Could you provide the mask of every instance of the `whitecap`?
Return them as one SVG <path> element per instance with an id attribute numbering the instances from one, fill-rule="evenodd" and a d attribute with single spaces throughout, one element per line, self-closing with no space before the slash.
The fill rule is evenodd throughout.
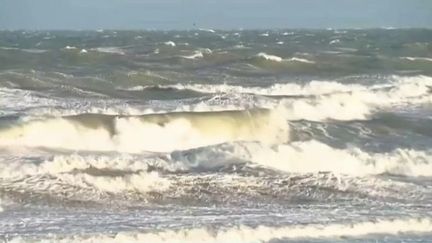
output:
<path id="1" fill-rule="evenodd" d="M 212 29 L 207 29 L 201 28 L 198 30 L 206 32 L 215 33 L 216 31 Z"/>
<path id="2" fill-rule="evenodd" d="M 203 58 L 204 56 L 202 52 L 200 51 L 195 51 L 194 54 L 186 56 L 180 56 L 187 59 L 192 59 Z"/>
<path id="3" fill-rule="evenodd" d="M 68 46 L 64 47 L 64 49 L 69 50 L 73 50 L 78 49 L 74 46 L 71 46 L 67 45 Z"/>
<path id="4" fill-rule="evenodd" d="M 329 43 L 329 45 L 331 45 L 335 44 L 340 43 L 340 40 L 338 39 L 333 39 L 335 40 L 331 40 Z"/>
<path id="5" fill-rule="evenodd" d="M 282 62 L 283 60 L 283 58 L 275 55 L 270 55 L 266 53 L 262 52 L 257 54 L 257 57 L 263 58 L 267 60 L 278 62 Z"/>
<path id="6" fill-rule="evenodd" d="M 401 57 L 401 59 L 403 59 L 411 61 L 425 61 L 432 62 L 432 58 L 422 57 Z"/>
<path id="7" fill-rule="evenodd" d="M 310 64 L 314 64 L 316 62 L 303 58 L 293 57 L 289 59 L 287 59 L 287 61 L 298 62 Z"/>
<path id="8" fill-rule="evenodd" d="M 175 42 L 171 41 L 166 41 L 168 42 L 163 43 L 168 46 L 175 47 L 176 46 Z"/>
<path id="9" fill-rule="evenodd" d="M 112 54 L 125 55 L 125 53 L 121 48 L 117 47 L 98 47 L 91 50 L 93 50 L 98 51 L 96 52 L 107 53 Z"/>

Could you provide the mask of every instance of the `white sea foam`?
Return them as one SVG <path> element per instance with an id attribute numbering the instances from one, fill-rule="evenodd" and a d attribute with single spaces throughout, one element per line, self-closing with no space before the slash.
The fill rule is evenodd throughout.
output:
<path id="1" fill-rule="evenodd" d="M 175 42 L 171 41 L 166 41 L 168 42 L 163 43 L 168 46 L 175 47 L 176 46 Z"/>
<path id="2" fill-rule="evenodd" d="M 303 119 L 317 121 L 329 119 L 344 120 L 367 119 L 377 111 L 386 109 L 396 106 L 400 107 L 412 105 L 432 104 L 432 96 L 429 91 L 432 86 L 432 78 L 427 76 L 400 77 L 393 76 L 388 83 L 375 85 L 347 84 L 331 81 L 312 81 L 303 85 L 294 83 L 276 84 L 266 87 L 242 86 L 222 84 L 180 84 L 160 86 L 162 88 L 186 89 L 204 93 L 214 94 L 215 104 L 210 100 L 191 105 L 176 105 L 172 107 L 165 103 L 161 102 L 160 107 L 156 107 L 157 103 L 151 103 L 151 107 L 144 104 L 140 106 L 129 106 L 117 100 L 96 100 L 52 99 L 43 97 L 32 91 L 25 91 L 17 89 L 0 88 L 0 104 L 5 112 L 16 110 L 26 109 L 31 114 L 73 115 L 81 113 L 116 114 L 134 115 L 178 111 L 206 111 L 239 110 L 250 106 L 252 101 L 255 106 L 273 109 L 277 107 L 287 120 L 299 120 Z M 270 97 L 261 97 L 257 100 L 250 100 L 250 94 L 269 96 Z M 135 86 L 127 90 L 139 90 L 155 86 Z M 216 99 L 220 96 L 229 97 L 221 103 Z"/>
<path id="3" fill-rule="evenodd" d="M 284 36 L 294 35 L 294 32 L 285 32 L 281 34 Z"/>
<path id="4" fill-rule="evenodd" d="M 170 157 L 176 163 L 183 166 L 187 169 L 190 165 L 200 167 L 209 168 L 216 161 L 243 161 L 247 161 L 251 162 L 251 166 L 259 166 L 291 173 L 296 173 L 303 174 L 308 173 L 329 172 L 340 175 L 355 176 L 377 175 L 387 173 L 396 175 L 413 176 L 432 176 L 432 151 L 428 150 L 398 149 L 385 153 L 374 153 L 363 151 L 358 148 L 352 148 L 338 149 L 314 140 L 300 142 L 295 142 L 270 146 L 265 144 L 245 142 L 241 143 L 233 143 L 190 150 L 186 152 L 184 157 L 182 152 L 173 152 Z"/>
<path id="5" fill-rule="evenodd" d="M 142 171 L 146 171 L 149 165 L 155 164 L 159 161 L 158 157 L 141 157 L 137 155 L 124 154 L 116 155 L 81 155 L 77 154 L 65 155 L 58 155 L 51 157 L 41 154 L 40 158 L 43 162 L 33 163 L 26 161 L 25 156 L 28 151 L 26 151 L 23 155 L 17 156 L 11 156 L 1 157 L 0 162 L 3 168 L 0 172 L 1 178 L 13 178 L 17 177 L 47 174 L 53 175 L 58 174 L 69 173 L 78 170 L 85 170 L 93 168 L 100 170 L 125 171 L 137 172 Z M 20 154 L 17 150 L 13 150 L 16 154 Z"/>
<path id="6" fill-rule="evenodd" d="M 16 50 L 24 52 L 38 54 L 47 52 L 49 50 L 37 49 L 22 49 L 14 47 L 0 47 L 0 49 L 7 50 Z"/>
<path id="7" fill-rule="evenodd" d="M 328 43 L 331 45 L 340 43 L 340 40 L 339 39 L 335 39 L 333 40 L 332 40 Z"/>
<path id="8" fill-rule="evenodd" d="M 19 110 L 33 107 L 44 106 L 55 105 L 56 101 L 45 97 L 38 96 L 34 92 L 25 90 L 18 89 L 4 88 L 0 87 L 0 105 L 2 108 L 2 110 Z"/>
<path id="9" fill-rule="evenodd" d="M 239 44 L 232 47 L 235 49 L 247 49 L 250 48 L 242 44 Z"/>
<path id="10" fill-rule="evenodd" d="M 432 150 L 398 149 L 384 153 L 367 152 L 355 147 L 342 149 L 331 147 L 315 140 L 300 142 L 294 142 L 286 144 L 271 145 L 255 142 L 238 142 L 221 144 L 181 151 L 176 151 L 169 153 L 121 155 L 71 155 L 67 156 L 59 155 L 52 158 L 47 158 L 41 163 L 26 162 L 22 156 L 15 158 L 6 157 L 0 160 L 3 168 L 0 174 L 2 178 L 12 178 L 27 175 L 52 174 L 62 174 L 91 169 L 115 171 L 127 171 L 135 173 L 148 170 L 149 166 L 161 168 L 170 171 L 188 171 L 196 168 L 207 169 L 238 163 L 248 162 L 251 167 L 259 166 L 291 173 L 305 174 L 309 173 L 328 172 L 335 174 L 351 176 L 361 176 L 387 174 L 410 176 L 432 176 Z"/>
<path id="11" fill-rule="evenodd" d="M 201 31 L 212 33 L 215 33 L 216 31 L 212 29 L 199 28 L 200 32 Z"/>
<path id="12" fill-rule="evenodd" d="M 344 84 L 333 81 L 312 81 L 303 85 L 295 83 L 279 83 L 266 87 L 242 86 L 223 84 L 180 84 L 159 86 L 162 88 L 173 88 L 182 90 L 186 89 L 204 93 L 240 93 L 261 95 L 274 96 L 300 96 L 329 94 L 339 92 L 349 92 L 359 90 L 364 90 L 369 89 L 365 86 L 357 84 Z M 126 90 L 142 90 L 148 88 L 148 86 L 135 86 Z"/>
<path id="13" fill-rule="evenodd" d="M 117 99 L 86 99 L 45 97 L 38 92 L 18 89 L 0 88 L 0 105 L 2 108 L 1 114 L 18 114 L 20 110 L 26 110 L 27 116 L 23 119 L 28 120 L 43 117 L 55 117 L 85 114 L 129 115 L 135 115 L 156 114 L 174 112 L 200 112 L 211 111 L 240 110 L 249 109 L 248 99 L 244 99 L 243 95 L 230 95 L 226 100 L 223 94 L 216 94 L 212 99 L 199 102 L 195 104 L 186 104 L 174 102 L 154 102 L 135 104 L 128 104 L 121 100 Z M 133 88 L 135 90 L 140 90 L 146 87 L 138 86 Z M 271 108 L 270 106 L 262 106 Z"/>
<path id="14" fill-rule="evenodd" d="M 44 53 L 48 52 L 48 50 L 36 49 L 19 49 L 24 52 L 37 54 Z"/>
<path id="15" fill-rule="evenodd" d="M 200 51 L 206 54 L 210 54 L 214 52 L 209 48 L 201 48 Z"/>
<path id="16" fill-rule="evenodd" d="M 195 51 L 194 54 L 193 54 L 186 56 L 180 56 L 187 59 L 194 59 L 203 58 L 204 56 L 202 52 L 200 51 Z"/>
<path id="17" fill-rule="evenodd" d="M 144 193 L 152 191 L 163 191 L 169 188 L 171 184 L 169 180 L 161 176 L 156 172 L 146 172 L 149 165 L 153 165 L 164 162 L 157 157 L 143 158 L 138 156 L 124 155 L 113 156 L 105 155 L 92 155 L 75 155 L 66 156 L 55 156 L 52 158 L 46 158 L 42 163 L 33 163 L 25 160 L 25 157 L 9 158 L 3 158 L 0 162 L 2 166 L 1 178 L 6 180 L 2 183 L 6 183 L 7 179 L 28 178 L 34 176 L 43 176 L 48 175 L 52 178 L 55 178 L 55 183 L 44 183 L 45 190 L 58 190 L 59 184 L 86 189 L 95 189 L 99 191 L 114 193 L 131 192 L 129 191 Z M 38 184 L 26 185 L 26 188 L 37 188 Z M 86 173 L 90 170 L 96 170 L 100 171 L 98 174 Z M 126 173 L 112 173 L 112 171 L 128 172 Z M 20 183 L 15 183 L 15 186 L 20 186 Z"/>
<path id="18" fill-rule="evenodd" d="M 432 62 L 432 58 L 422 57 L 401 57 L 401 59 L 403 59 L 411 61 L 425 61 Z"/>
<path id="19" fill-rule="evenodd" d="M 19 48 L 13 47 L 9 47 L 1 46 L 0 49 L 5 50 L 19 50 Z"/>
<path id="20" fill-rule="evenodd" d="M 165 152 L 180 149 L 185 149 L 232 141 L 244 140 L 249 141 L 257 141 L 272 143 L 286 140 L 288 136 L 288 130 L 286 122 L 277 112 L 257 111 L 245 111 L 227 112 L 187 113 L 177 113 L 154 115 L 149 115 L 145 117 L 114 117 L 98 116 L 70 118 L 56 118 L 37 120 L 32 121 L 6 129 L 0 130 L 0 146 L 20 146 L 58 148 L 74 150 L 115 151 L 131 152 L 154 151 Z"/>
<path id="21" fill-rule="evenodd" d="M 316 62 L 312 61 L 302 58 L 294 57 L 287 59 L 274 55 L 267 54 L 267 53 L 262 52 L 260 53 L 259 53 L 255 56 L 262 58 L 266 60 L 277 62 L 298 62 L 312 64 Z"/>
<path id="22" fill-rule="evenodd" d="M 430 94 L 430 88 L 432 84 L 432 77 L 418 76 L 405 78 L 397 77 L 393 83 L 384 85 L 378 85 L 363 89 L 359 89 L 348 92 L 317 96 L 311 99 L 288 99 L 281 102 L 286 108 L 286 115 L 291 120 L 299 120 L 304 119 L 317 121 L 329 119 L 343 120 L 366 119 L 377 110 L 397 105 L 428 104 L 432 102 L 432 97 Z"/>
<path id="23" fill-rule="evenodd" d="M 170 185 L 170 180 L 160 177 L 157 172 L 139 172 L 141 173 L 118 176 L 94 176 L 86 173 L 72 174 L 65 174 L 57 175 L 57 179 L 70 186 L 74 186 L 82 188 L 94 188 L 100 191 L 112 193 L 135 192 L 145 193 L 157 191 L 161 192 L 167 190 Z"/>
<path id="24" fill-rule="evenodd" d="M 36 91 L 29 91 L 20 89 L 4 88 L 0 88 L 0 105 L 2 108 L 2 112 L 14 114 L 25 109 L 28 115 L 37 117 L 42 116 L 51 116 L 74 115 L 84 113 L 111 114 L 119 114 L 134 115 L 160 112 L 164 112 L 157 109 L 151 109 L 147 107 L 137 106 L 130 106 L 119 100 L 115 99 L 106 100 L 102 99 L 62 98 L 48 97 Z"/>
<path id="25" fill-rule="evenodd" d="M 100 47 L 92 49 L 92 50 L 98 51 L 96 52 L 106 53 L 122 55 L 125 55 L 124 49 L 123 51 L 121 48 L 117 47 Z"/>
<path id="26" fill-rule="evenodd" d="M 356 175 L 361 176 L 388 173 L 397 175 L 420 176 L 432 176 L 432 151 L 421 151 L 409 149 L 398 149 L 392 152 L 384 153 L 370 153 L 362 151 L 357 148 L 337 149 L 313 140 L 306 142 L 296 142 L 289 144 L 278 145 L 270 148 L 257 145 L 247 148 L 250 157 L 246 159 L 264 166 L 288 172 L 300 173 L 332 172 L 337 174 Z M 242 155 L 247 154 L 242 151 Z"/>
<path id="27" fill-rule="evenodd" d="M 315 62 L 304 58 L 293 57 L 289 59 L 287 59 L 287 61 L 298 62 L 312 64 L 316 63 Z"/>
<path id="28" fill-rule="evenodd" d="M 207 84 L 182 84 L 159 86 L 162 88 L 173 88 L 182 90 L 186 89 L 204 93 L 250 94 L 281 97 L 280 101 L 271 102 L 269 101 L 263 102 L 262 107 L 271 108 L 278 106 L 284 107 L 284 113 L 289 120 L 299 120 L 303 119 L 317 121 L 329 119 L 343 120 L 368 119 L 370 115 L 379 110 L 395 106 L 428 104 L 432 102 L 432 96 L 430 93 L 430 87 L 432 87 L 432 78 L 427 76 L 402 77 L 394 76 L 389 83 L 366 86 L 359 84 L 344 84 L 332 81 L 312 81 L 303 85 L 292 83 L 280 84 L 276 84 L 266 87 L 252 87 L 222 84 L 217 85 Z M 146 89 L 146 86 L 138 86 L 130 88 L 134 90 Z M 287 97 L 289 96 L 307 96 L 305 97 Z"/>
<path id="29" fill-rule="evenodd" d="M 111 236 L 100 235 L 65 238 L 52 236 L 41 241 L 48 243 L 51 242 L 77 242 L 88 243 L 97 242 L 118 243 L 128 242 L 132 243 L 136 242 L 169 243 L 193 243 L 206 242 L 210 243 L 231 242 L 241 243 L 260 242 L 267 242 L 278 239 L 306 239 L 327 238 L 356 237 L 374 234 L 395 235 L 410 233 L 430 233 L 432 230 L 432 220 L 429 218 L 421 218 L 417 219 L 409 218 L 404 219 L 382 220 L 359 222 L 343 224 L 338 223 L 324 224 L 295 225 L 274 227 L 261 225 L 257 227 L 251 227 L 242 225 L 214 230 L 203 228 L 197 228 L 176 230 L 168 230 L 144 233 L 130 232 L 124 232 Z M 40 242 L 42 239 L 26 239 L 21 237 L 17 237 L 9 241 L 14 243 L 29 242 Z"/>
<path id="30" fill-rule="evenodd" d="M 283 60 L 284 59 L 280 57 L 275 55 L 270 55 L 263 52 L 259 53 L 258 52 L 257 57 L 258 57 L 268 60 L 278 62 L 282 62 Z"/>

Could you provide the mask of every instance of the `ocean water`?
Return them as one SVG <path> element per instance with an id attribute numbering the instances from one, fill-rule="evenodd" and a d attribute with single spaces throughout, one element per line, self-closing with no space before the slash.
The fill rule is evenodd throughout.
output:
<path id="1" fill-rule="evenodd" d="M 198 243 L 315 242 L 432 242 L 432 30 L 412 29 L 328 30 L 287 30 L 225 31 L 203 30 L 177 31 L 0 31 L 0 242 L 139 242 Z"/>

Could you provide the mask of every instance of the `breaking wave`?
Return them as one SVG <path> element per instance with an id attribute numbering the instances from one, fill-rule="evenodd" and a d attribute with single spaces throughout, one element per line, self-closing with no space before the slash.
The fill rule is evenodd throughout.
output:
<path id="1" fill-rule="evenodd" d="M 431 88 L 432 86 L 432 78 L 425 76 L 418 76 L 414 77 L 393 77 L 394 81 L 386 84 L 377 84 L 369 86 L 365 86 L 358 84 L 344 84 L 336 82 L 318 81 L 313 81 L 303 85 L 290 83 L 286 84 L 277 84 L 267 87 L 245 87 L 233 85 L 187 84 L 182 84 L 159 86 L 157 88 L 166 89 L 191 90 L 196 92 L 209 93 L 220 93 L 235 94 L 239 93 L 264 96 L 268 98 L 272 98 L 276 100 L 270 107 L 279 106 L 284 107 L 284 114 L 288 120 L 305 120 L 320 121 L 329 119 L 340 120 L 363 120 L 368 119 L 374 112 L 394 106 L 402 106 L 428 104 L 432 102 Z M 142 86 L 138 87 L 133 87 L 134 90 L 141 89 L 154 88 L 154 86 Z"/>
<path id="2" fill-rule="evenodd" d="M 259 53 L 258 52 L 257 57 L 264 58 L 262 59 L 278 62 L 282 62 L 283 60 L 283 58 L 275 55 L 271 55 L 261 52 L 263 53 Z"/>
<path id="3" fill-rule="evenodd" d="M 196 92 L 214 94 L 210 97 L 202 98 L 200 102 L 190 105 L 159 103 L 151 103 L 153 110 L 144 105 L 140 107 L 130 107 L 124 103 L 102 100 L 92 103 L 73 100 L 59 102 L 55 99 L 44 98 L 33 92 L 4 88 L 0 88 L 0 103 L 3 107 L 6 115 L 8 109 L 18 108 L 28 110 L 36 116 L 38 111 L 58 116 L 70 114 L 92 113 L 136 115 L 176 111 L 176 112 L 199 111 L 243 110 L 252 107 L 258 107 L 270 109 L 277 109 L 280 116 L 287 120 L 309 120 L 313 121 L 334 120 L 367 120 L 377 112 L 396 107 L 407 107 L 413 105 L 420 105 L 432 103 L 431 89 L 432 85 L 432 78 L 427 76 L 403 77 L 395 76 L 392 82 L 367 86 L 359 84 L 347 84 L 331 81 L 312 81 L 304 85 L 296 84 L 276 84 L 266 87 L 244 87 L 235 85 L 185 84 L 150 86 L 137 86 L 127 89 L 135 91 L 142 89 L 162 89 L 189 90 Z M 45 106 L 56 106 L 47 110 Z M 121 120 L 126 120 L 123 116 Z"/>
<path id="4" fill-rule="evenodd" d="M 202 58 L 204 57 L 203 53 L 199 51 L 195 51 L 194 54 L 193 54 L 186 56 L 180 56 L 186 59 L 195 59 Z"/>
<path id="5" fill-rule="evenodd" d="M 146 151 L 165 152 L 192 148 L 233 141 L 260 141 L 266 143 L 277 143 L 288 139 L 288 129 L 286 121 L 276 112 L 262 109 L 254 110 L 210 112 L 183 112 L 160 114 L 154 114 L 138 116 L 122 116 L 95 114 L 86 114 L 30 121 L 20 124 L 16 124 L 0 130 L 0 146 L 20 146 L 53 148 L 90 151 L 107 151 L 140 152 Z"/>
<path id="6" fill-rule="evenodd" d="M 133 193 L 144 194 L 151 192 L 162 192 L 169 189 L 171 182 L 169 179 L 162 176 L 156 171 L 149 171 L 148 169 L 152 164 L 161 163 L 163 159 L 158 159 L 157 157 L 144 159 L 137 156 L 127 155 L 120 155 L 116 156 L 110 155 L 58 155 L 51 158 L 39 157 L 41 158 L 34 157 L 30 158 L 20 157 L 15 158 L 11 157 L 0 160 L 3 169 L 0 172 L 1 179 L 0 184 L 2 188 L 8 188 L 11 190 L 19 190 L 23 193 L 27 192 L 32 193 L 40 193 L 54 197 L 84 200 L 98 200 L 102 199 L 104 193 L 117 194 Z"/>
<path id="7" fill-rule="evenodd" d="M 272 168 L 278 169 L 283 171 L 297 173 L 307 173 L 328 172 L 358 176 L 382 174 L 385 173 L 396 175 L 421 176 L 432 176 L 432 155 L 431 151 L 422 151 L 407 149 L 400 149 L 387 153 L 368 153 L 357 148 L 339 149 L 333 148 L 325 144 L 313 140 L 306 142 L 297 142 L 287 145 L 279 145 L 272 147 L 249 149 L 250 153 L 250 161 Z"/>
<path id="8" fill-rule="evenodd" d="M 204 54 L 208 55 L 212 53 L 212 50 L 207 48 L 203 48 L 199 50 L 195 50 L 192 55 L 181 56 L 182 58 L 189 59 L 197 59 L 204 58 Z"/>
<path id="9" fill-rule="evenodd" d="M 311 81 L 305 84 L 289 83 L 277 83 L 267 87 L 230 85 L 228 84 L 178 84 L 170 85 L 148 86 L 136 86 L 126 89 L 133 91 L 154 88 L 169 89 L 190 90 L 203 93 L 240 93 L 270 96 L 309 96 L 328 95 L 336 93 L 361 92 L 370 92 L 379 91 L 385 89 L 394 89 L 407 96 L 411 93 L 413 97 L 424 93 L 425 90 L 428 91 L 432 85 L 432 77 L 425 76 L 403 77 L 395 76 L 391 78 L 393 81 L 387 84 L 366 85 L 358 84 L 346 84 L 335 81 Z"/>
<path id="10" fill-rule="evenodd" d="M 265 60 L 276 62 L 297 62 L 309 64 L 313 64 L 316 62 L 303 58 L 294 57 L 287 59 L 285 59 L 281 57 L 275 55 L 271 55 L 263 52 L 256 54 L 256 57 L 261 58 Z"/>
<path id="11" fill-rule="evenodd" d="M 107 53 L 112 54 L 125 55 L 125 51 L 118 47 L 98 47 L 91 50 L 94 50 L 101 53 Z"/>
<path id="12" fill-rule="evenodd" d="M 401 59 L 412 61 L 421 61 L 432 62 L 432 58 L 422 57 L 401 57 Z"/>
<path id="13" fill-rule="evenodd" d="M 386 174 L 413 176 L 432 176 L 432 151 L 425 151 L 409 149 L 399 149 L 386 153 L 369 153 L 356 148 L 337 149 L 315 140 L 303 142 L 295 142 L 270 146 L 257 143 L 244 143 L 224 144 L 216 146 L 195 149 L 184 152 L 173 152 L 169 157 L 184 166 L 207 167 L 216 166 L 218 161 L 223 161 L 226 163 L 232 163 L 232 161 L 243 162 L 249 162 L 252 167 L 257 166 L 278 170 L 290 173 L 298 173 L 302 174 L 309 173 L 330 172 L 336 174 L 340 174 L 352 176 L 358 176 Z"/>
<path id="14" fill-rule="evenodd" d="M 332 81 L 312 81 L 304 85 L 292 83 L 280 84 L 274 84 L 268 87 L 253 87 L 224 84 L 186 84 L 164 85 L 155 86 L 161 89 L 167 89 L 190 90 L 203 93 L 239 93 L 260 95 L 267 96 L 301 96 L 316 95 L 329 94 L 337 92 L 348 92 L 358 90 L 363 90 L 368 89 L 364 86 L 354 84 L 348 85 Z M 153 86 L 136 86 L 128 89 L 132 91 L 156 88 Z"/>
<path id="15" fill-rule="evenodd" d="M 404 219 L 382 220 L 359 222 L 343 224 L 341 223 L 306 225 L 297 225 L 273 227 L 261 225 L 256 227 L 251 227 L 243 225 L 226 228 L 213 229 L 205 228 L 197 228 L 143 233 L 133 232 L 124 232 L 118 233 L 112 236 L 101 235 L 91 236 L 77 236 L 69 238 L 59 237 L 53 237 L 50 239 L 44 239 L 43 242 L 128 242 L 150 242 L 154 243 L 173 242 L 191 243 L 204 242 L 213 243 L 226 242 L 267 242 L 278 239 L 307 239 L 324 238 L 357 237 L 371 235 L 395 235 L 411 233 L 430 233 L 432 230 L 432 220 L 429 218 L 408 218 Z M 27 239 L 19 237 L 10 240 L 14 243 L 25 242 L 39 242 L 41 239 Z"/>
<path id="16" fill-rule="evenodd" d="M 85 155 L 56 156 L 38 163 L 27 163 L 6 159 L 0 175 L 5 178 L 19 177 L 24 175 L 55 174 L 94 169 L 100 171 L 127 171 L 133 173 L 159 168 L 164 171 L 209 171 L 226 166 L 246 164 L 251 168 L 266 168 L 290 173 L 303 174 L 326 172 L 342 175 L 355 176 L 360 176 L 386 174 L 410 176 L 432 176 L 432 150 L 398 149 L 384 153 L 375 153 L 364 151 L 358 148 L 352 148 L 338 149 L 312 139 L 311 141 L 274 145 L 267 145 L 256 142 L 238 142 L 221 144 L 181 151 L 175 151 L 168 153 L 125 155 L 97 155 L 91 156 Z"/>
<path id="17" fill-rule="evenodd" d="M 376 111 L 395 106 L 402 106 L 428 104 L 432 102 L 431 88 L 432 86 L 432 77 L 419 76 L 418 77 L 402 78 L 397 78 L 395 82 L 391 84 L 381 85 L 375 85 L 368 89 L 354 89 L 348 92 L 335 93 L 313 97 L 309 99 L 288 99 L 281 101 L 287 110 L 287 116 L 292 120 L 306 120 L 319 121 L 328 119 L 341 120 L 366 120 Z"/>

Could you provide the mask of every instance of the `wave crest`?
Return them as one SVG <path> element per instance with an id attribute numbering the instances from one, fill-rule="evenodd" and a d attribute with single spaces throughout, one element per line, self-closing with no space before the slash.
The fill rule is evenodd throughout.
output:
<path id="1" fill-rule="evenodd" d="M 288 127 L 286 121 L 275 112 L 268 110 L 257 110 L 210 112 L 184 112 L 135 116 L 116 116 L 92 114 L 88 114 L 32 121 L 0 130 L 0 145 L 7 146 L 22 146 L 56 148 L 76 150 L 139 152 L 146 151 L 165 152 L 192 148 L 233 141 L 259 141 L 267 143 L 275 143 L 287 140 L 288 134 Z"/>

